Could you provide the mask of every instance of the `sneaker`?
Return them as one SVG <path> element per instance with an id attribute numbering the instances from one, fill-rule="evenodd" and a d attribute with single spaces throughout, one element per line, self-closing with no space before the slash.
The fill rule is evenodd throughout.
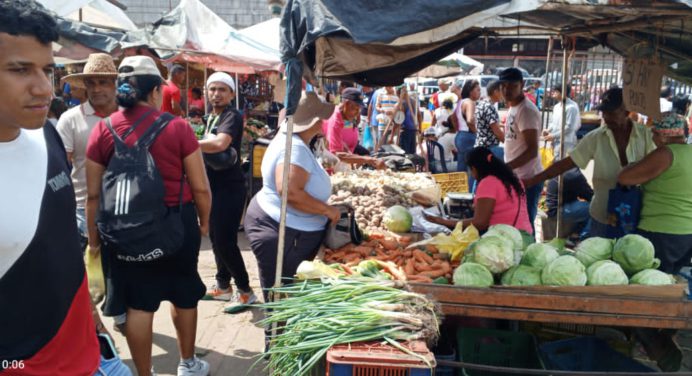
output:
<path id="1" fill-rule="evenodd" d="M 233 295 L 233 291 L 231 287 L 225 289 L 221 289 L 216 286 L 214 286 L 208 289 L 202 300 L 210 300 L 227 301 L 231 301 Z"/>
<path id="2" fill-rule="evenodd" d="M 177 372 L 177 376 L 208 376 L 210 372 L 210 368 L 209 363 L 205 361 L 200 359 L 195 356 L 192 360 L 187 362 L 181 360 L 178 366 Z"/>
<path id="3" fill-rule="evenodd" d="M 257 298 L 253 291 L 248 292 L 241 292 L 237 294 L 233 302 L 227 305 L 224 309 L 224 313 L 234 314 L 243 311 L 256 302 Z"/>

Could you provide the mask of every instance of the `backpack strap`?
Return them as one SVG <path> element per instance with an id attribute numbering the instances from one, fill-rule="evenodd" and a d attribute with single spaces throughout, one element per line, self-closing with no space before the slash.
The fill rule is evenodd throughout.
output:
<path id="1" fill-rule="evenodd" d="M 144 115 L 137 119 L 129 129 L 121 136 L 117 134 L 112 125 L 110 117 L 106 117 L 104 120 L 104 124 L 110 132 L 113 138 L 116 150 L 121 149 L 127 147 L 124 141 L 143 121 L 145 119 L 155 110 L 149 110 Z"/>
<path id="2" fill-rule="evenodd" d="M 162 112 L 159 116 L 154 122 L 136 142 L 135 145 L 143 146 L 148 149 L 153 143 L 158 136 L 165 128 L 176 116 L 166 112 Z"/>

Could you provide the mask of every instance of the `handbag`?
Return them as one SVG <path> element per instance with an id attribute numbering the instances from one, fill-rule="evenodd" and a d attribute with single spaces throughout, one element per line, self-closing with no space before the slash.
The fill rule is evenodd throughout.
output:
<path id="1" fill-rule="evenodd" d="M 539 153 L 542 167 L 545 169 L 551 165 L 553 163 L 554 159 L 554 152 L 552 146 L 550 147 L 547 146 L 547 142 L 544 142 L 543 146 L 539 148 Z"/>
<path id="2" fill-rule="evenodd" d="M 238 156 L 236 151 L 230 144 L 227 149 L 216 153 L 203 153 L 203 157 L 206 165 L 212 169 L 218 171 L 225 170 L 235 166 L 238 162 Z M 211 133 L 215 128 L 221 116 L 213 117 L 213 122 L 211 115 L 207 120 L 207 124 L 204 133 L 205 137 Z"/>
<path id="3" fill-rule="evenodd" d="M 610 238 L 618 238 L 636 231 L 639 222 L 642 205 L 642 190 L 637 186 L 623 186 L 618 184 L 617 186 L 609 191 L 607 210 L 608 215 L 608 219 L 606 236 Z"/>
<path id="4" fill-rule="evenodd" d="M 325 237 L 324 244 L 327 247 L 331 249 L 337 249 L 342 247 L 349 243 L 358 244 L 362 243 L 362 234 L 356 223 L 354 209 L 348 205 L 341 204 L 335 206 L 340 210 L 341 215 L 339 220 L 335 226 L 328 224 Z"/>

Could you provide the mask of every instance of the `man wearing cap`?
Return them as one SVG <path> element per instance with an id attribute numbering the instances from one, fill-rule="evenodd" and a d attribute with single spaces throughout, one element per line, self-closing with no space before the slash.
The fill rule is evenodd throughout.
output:
<path id="1" fill-rule="evenodd" d="M 510 107 L 505 124 L 505 152 L 504 159 L 520 179 L 527 179 L 534 176 L 542 171 L 542 167 L 539 156 L 538 149 L 541 127 L 541 115 L 535 104 L 526 98 L 523 91 L 523 76 L 520 70 L 516 68 L 509 68 L 502 71 L 499 76 L 501 90 L 506 102 Z M 529 217 L 532 227 L 536 216 L 538 202 L 543 186 L 543 180 L 539 180 L 530 185 L 526 186 L 527 205 Z"/>
<path id="2" fill-rule="evenodd" d="M 438 80 L 438 86 L 440 90 L 435 93 L 431 97 L 431 102 L 435 109 L 439 108 L 444 101 L 450 98 L 455 105 L 458 100 L 458 95 L 450 91 L 450 79 L 443 78 Z"/>
<path id="3" fill-rule="evenodd" d="M 234 80 L 226 72 L 216 72 L 209 77 L 206 84 L 207 94 L 213 110 L 206 121 L 205 138 L 199 142 L 204 155 L 212 194 L 212 206 L 210 218 L 210 237 L 217 265 L 216 284 L 206 292 L 205 298 L 230 302 L 233 298 L 230 282 L 233 277 L 238 290 L 234 300 L 224 309 L 228 313 L 233 313 L 258 300 L 249 284 L 249 278 L 242 255 L 237 243 L 237 235 L 244 208 L 246 193 L 244 175 L 239 162 L 240 150 L 243 133 L 243 122 L 242 115 L 230 105 L 236 89 Z M 215 161 L 221 154 L 230 152 L 235 155 L 235 160 Z"/>
<path id="4" fill-rule="evenodd" d="M 174 115 L 184 117 L 185 105 L 185 101 L 182 95 L 182 91 L 180 88 L 185 85 L 186 73 L 184 67 L 178 64 L 174 64 L 169 71 L 169 79 L 163 87 L 163 99 L 161 111 L 170 113 Z"/>
<path id="5" fill-rule="evenodd" d="M 643 125 L 632 121 L 628 116 L 628 111 L 624 106 L 621 88 L 611 88 L 603 94 L 601 101 L 597 109 L 602 112 L 603 125 L 597 129 L 587 134 L 577 145 L 570 155 L 554 163 L 544 171 L 524 181 L 525 185 L 529 186 L 561 174 L 577 166 L 584 170 L 590 161 L 594 161 L 592 182 L 594 193 L 590 208 L 589 237 L 607 237 L 608 219 L 607 210 L 609 191 L 615 187 L 617 182 L 617 176 L 621 169 L 631 163 L 639 161 L 656 148 L 652 138 L 651 131 Z"/>
<path id="6" fill-rule="evenodd" d="M 102 53 L 90 54 L 82 74 L 74 74 L 64 77 L 63 81 L 74 87 L 82 87 L 86 89 L 87 101 L 65 112 L 58 121 L 57 129 L 64 144 L 68 159 L 73 165 L 71 176 L 77 202 L 77 221 L 81 236 L 82 251 L 86 248 L 87 234 L 85 212 L 85 206 L 87 194 L 86 179 L 86 149 L 90 133 L 97 123 L 117 110 L 115 82 L 117 73 L 113 59 L 110 55 Z"/>
<path id="7" fill-rule="evenodd" d="M 638 233 L 647 238 L 653 243 L 657 258 L 661 260 L 660 270 L 669 273 L 678 273 L 681 268 L 689 265 L 692 254 L 692 146 L 686 144 L 684 132 L 686 125 L 685 118 L 672 112 L 664 114 L 662 118 L 653 122 L 653 141 L 659 147 L 640 161 L 623 168 L 618 177 L 618 183 L 625 185 L 642 185 L 643 199 L 638 228 Z"/>
<path id="8" fill-rule="evenodd" d="M 555 85 L 551 91 L 551 97 L 557 102 L 553 107 L 552 116 L 552 120 L 549 128 L 543 131 L 543 138 L 553 144 L 555 158 L 560 158 L 560 142 L 562 130 L 563 100 L 564 98 L 565 106 L 566 122 L 564 136 L 565 143 L 564 147 L 565 155 L 567 155 L 573 150 L 577 143 L 577 132 L 581 127 L 581 121 L 579 108 L 578 104 L 570 98 L 571 88 L 568 84 L 566 87 L 566 95 L 562 95 L 562 85 Z"/>

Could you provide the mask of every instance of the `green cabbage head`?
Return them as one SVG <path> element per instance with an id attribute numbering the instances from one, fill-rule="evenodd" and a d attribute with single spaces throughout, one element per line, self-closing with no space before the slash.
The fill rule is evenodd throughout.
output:
<path id="1" fill-rule="evenodd" d="M 534 243 L 527 247 L 523 255 L 520 264 L 541 269 L 551 262 L 559 256 L 558 250 L 553 246 L 547 243 Z"/>
<path id="2" fill-rule="evenodd" d="M 629 279 L 623 270 L 620 265 L 610 260 L 602 260 L 594 263 L 587 268 L 587 276 L 588 280 L 587 285 L 625 285 L 629 284 Z"/>
<path id="3" fill-rule="evenodd" d="M 488 231 L 485 233 L 483 237 L 490 236 L 498 236 L 498 237 L 511 240 L 513 246 L 513 250 L 524 250 L 524 240 L 519 230 L 510 225 L 502 224 L 498 224 L 489 227 Z"/>
<path id="4" fill-rule="evenodd" d="M 394 232 L 399 233 L 403 233 L 410 232 L 412 225 L 413 217 L 405 207 L 397 205 L 388 208 L 383 217 L 383 223 L 388 230 Z"/>
<path id="5" fill-rule="evenodd" d="M 614 241 L 611 239 L 596 237 L 588 238 L 581 242 L 575 249 L 576 254 L 574 256 L 582 262 L 587 267 L 598 261 L 611 259 Z"/>
<path id="6" fill-rule="evenodd" d="M 493 276 L 487 268 L 482 265 L 471 262 L 464 262 L 453 272 L 453 279 L 454 285 L 476 287 L 488 287 L 494 284 Z"/>
<path id="7" fill-rule="evenodd" d="M 585 286 L 587 281 L 586 268 L 577 258 L 568 255 L 564 255 L 555 259 L 544 268 L 541 275 L 543 285 L 556 286 Z"/>
<path id="8" fill-rule="evenodd" d="M 615 244 L 613 251 L 613 260 L 622 266 L 623 269 L 629 276 L 645 269 L 657 269 L 661 262 L 653 257 L 655 253 L 653 244 L 647 239 L 637 234 L 629 234 L 619 239 Z"/>
<path id="9" fill-rule="evenodd" d="M 502 285 L 511 286 L 528 286 L 541 285 L 541 269 L 523 265 L 518 265 L 511 268 L 502 275 L 501 282 Z"/>
<path id="10" fill-rule="evenodd" d="M 486 236 L 473 243 L 471 261 L 484 266 L 493 274 L 498 274 L 507 270 L 514 265 L 514 252 L 507 242 L 501 238 L 496 236 Z"/>
<path id="11" fill-rule="evenodd" d="M 646 269 L 639 272 L 633 276 L 630 280 L 630 284 L 647 285 L 666 285 L 675 284 L 675 278 L 671 275 L 655 269 Z"/>

